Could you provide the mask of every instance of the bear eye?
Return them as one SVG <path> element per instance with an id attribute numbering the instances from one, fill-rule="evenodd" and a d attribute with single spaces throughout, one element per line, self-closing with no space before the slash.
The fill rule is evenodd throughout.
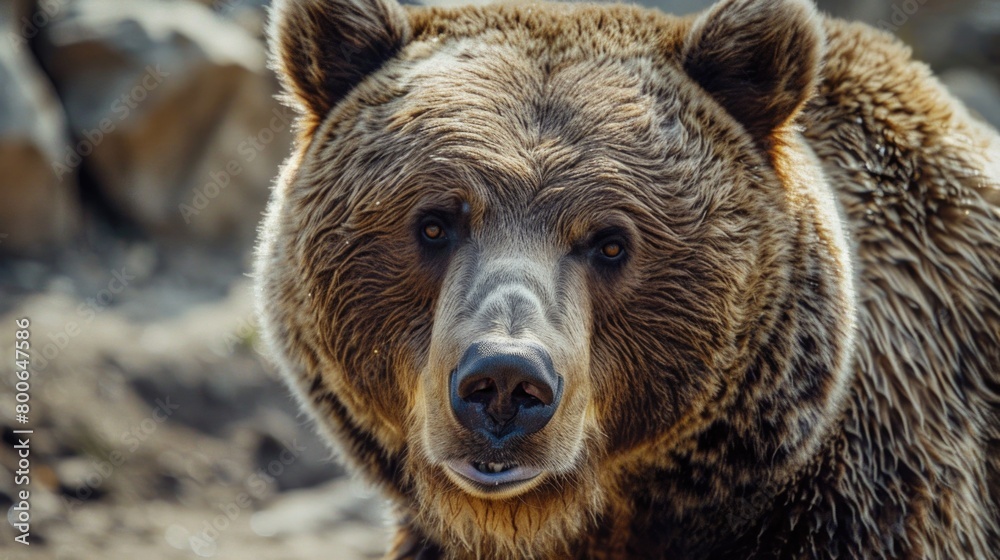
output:
<path id="1" fill-rule="evenodd" d="M 609 271 L 619 269 L 628 258 L 628 244 L 626 235 L 618 228 L 610 228 L 592 237 L 589 253 L 594 264 L 600 268 Z"/>
<path id="2" fill-rule="evenodd" d="M 422 230 L 423 236 L 428 240 L 434 241 L 442 239 L 445 236 L 444 229 L 439 223 L 434 222 L 424 223 Z"/>
<path id="3" fill-rule="evenodd" d="M 601 248 L 601 253 L 604 258 L 611 260 L 616 260 L 621 258 L 624 254 L 624 249 L 621 243 L 617 241 L 611 241 L 604 244 Z"/>
<path id="4" fill-rule="evenodd" d="M 448 227 L 443 219 L 437 216 L 427 216 L 420 221 L 418 225 L 418 236 L 421 243 L 425 248 L 436 251 L 444 248 L 448 246 L 450 242 L 450 232 Z"/>

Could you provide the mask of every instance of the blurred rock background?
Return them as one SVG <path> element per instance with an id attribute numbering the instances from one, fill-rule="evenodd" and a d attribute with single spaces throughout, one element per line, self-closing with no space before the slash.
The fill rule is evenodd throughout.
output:
<path id="1" fill-rule="evenodd" d="M 266 68 L 264 0 L 1 0 L 0 5 L 0 341 L 0 427 L 0 510 L 7 512 L 16 501 L 14 429 L 32 428 L 31 548 L 13 544 L 14 527 L 0 522 L 0 559 L 184 559 L 188 558 L 349 559 L 378 557 L 389 535 L 379 500 L 343 472 L 297 408 L 260 351 L 246 274 L 255 229 L 279 164 L 288 152 L 290 115 L 274 99 L 276 80 Z M 1000 127 L 1000 0 L 820 0 L 821 8 L 835 15 L 865 21 L 896 33 L 981 117 Z M 17 318 L 30 317 L 33 364 L 29 425 L 18 424 L 14 418 L 13 335 Z M 675 13 L 691 13 L 711 4 L 711 0 L 650 0 L 650 4 Z"/>

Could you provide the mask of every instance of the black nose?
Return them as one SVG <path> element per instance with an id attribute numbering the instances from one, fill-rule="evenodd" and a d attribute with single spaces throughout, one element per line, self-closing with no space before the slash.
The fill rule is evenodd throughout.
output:
<path id="1" fill-rule="evenodd" d="M 536 432 L 544 427 L 554 415 L 560 401 L 562 390 L 562 378 L 555 373 L 550 356 L 540 345 L 524 342 L 479 342 L 471 345 L 465 352 L 451 377 L 451 404 L 457 418 L 463 426 L 499 439 L 512 435 L 524 435 Z"/>

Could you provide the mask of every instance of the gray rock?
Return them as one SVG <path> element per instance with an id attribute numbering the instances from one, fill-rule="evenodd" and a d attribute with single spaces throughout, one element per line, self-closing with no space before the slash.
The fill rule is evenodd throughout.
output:
<path id="1" fill-rule="evenodd" d="M 252 34 L 263 39 L 266 31 L 266 9 L 270 0 L 203 0 L 218 13 L 233 20 Z"/>
<path id="2" fill-rule="evenodd" d="M 262 536 L 290 535 L 329 530 L 348 521 L 359 521 L 371 526 L 383 525 L 388 516 L 384 500 L 373 490 L 350 478 L 343 478 L 323 485 L 303 490 L 287 491 L 254 515 L 250 525 L 254 532 Z"/>
<path id="3" fill-rule="evenodd" d="M 32 9 L 31 3 L 18 1 L 0 4 L 0 102 L 0 201 L 0 252 L 11 254 L 28 254 L 50 249 L 68 240 L 78 229 L 80 212 L 75 176 L 57 178 L 51 163 L 58 158 L 61 147 L 67 144 L 65 117 L 48 80 L 41 72 L 31 55 L 28 43 L 38 32 L 38 26 L 34 22 L 45 23 L 49 21 L 49 12 Z"/>
<path id="4" fill-rule="evenodd" d="M 941 80 L 951 92 L 965 103 L 968 108 L 994 126 L 1000 128 L 1000 83 L 983 73 L 976 72 L 970 69 L 955 69 L 941 74 Z"/>
<path id="5" fill-rule="evenodd" d="M 264 45 L 239 25 L 190 0 L 161 1 L 73 0 L 64 18 L 47 26 L 38 52 L 59 90 L 78 144 L 61 159 L 66 169 L 84 165 L 106 199 L 120 214 L 160 240 L 186 242 L 194 240 L 223 241 L 244 245 L 252 238 L 271 181 L 288 150 L 291 117 L 272 98 L 278 87 L 266 69 Z"/>

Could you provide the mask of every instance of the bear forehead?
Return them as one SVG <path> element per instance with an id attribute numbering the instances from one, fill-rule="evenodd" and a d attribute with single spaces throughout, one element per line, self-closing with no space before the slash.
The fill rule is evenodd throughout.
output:
<path id="1" fill-rule="evenodd" d="M 622 6 L 549 5 L 541 7 L 498 6 L 410 12 L 413 30 L 410 41 L 341 107 L 329 128 L 316 169 L 339 169 L 355 196 L 378 198 L 387 204 L 447 192 L 442 201 L 462 199 L 471 203 L 473 216 L 503 210 L 526 217 L 558 216 L 559 228 L 572 238 L 617 209 L 635 217 L 683 214 L 707 196 L 720 198 L 742 173 L 735 159 L 718 157 L 734 131 L 704 133 L 721 127 L 709 102 L 680 67 L 677 53 L 687 27 L 687 21 Z M 699 184 L 720 186 L 713 195 L 691 187 Z M 346 149 L 356 157 L 336 157 Z"/>
<path id="2" fill-rule="evenodd" d="M 490 128 L 499 140 L 509 140 L 503 134 L 520 137 L 531 131 L 536 138 L 554 137 L 567 138 L 577 145 L 595 141 L 624 141 L 619 135 L 640 133 L 655 125 L 656 105 L 676 91 L 682 73 L 673 57 L 677 43 L 660 37 L 669 29 L 676 32 L 683 25 L 666 25 L 667 17 L 654 17 L 624 6 L 525 5 L 443 10 L 414 13 L 414 38 L 399 56 L 405 69 L 395 78 L 395 85 L 406 91 L 406 109 L 395 116 L 398 125 L 420 117 L 437 119 L 428 125 L 438 127 L 460 124 L 456 118 L 464 118 L 463 128 Z"/>
<path id="3" fill-rule="evenodd" d="M 395 99 L 359 109 L 372 118 L 366 121 L 383 149 L 398 154 L 391 159 L 408 169 L 402 173 L 460 176 L 469 188 L 480 186 L 485 199 L 496 185 L 506 185 L 504 205 L 513 205 L 512 190 L 534 199 L 543 191 L 595 195 L 599 189 L 610 189 L 619 194 L 645 192 L 656 186 L 667 188 L 688 183 L 714 168 L 702 161 L 710 156 L 703 143 L 689 141 L 701 130 L 700 115 L 681 111 L 682 106 L 699 101 L 681 93 L 685 84 L 678 70 L 648 54 L 611 58 L 592 53 L 569 53 L 555 49 L 536 54 L 522 44 L 482 43 L 472 38 L 459 38 L 428 46 L 413 42 L 386 70 Z M 578 211 L 592 210 L 567 200 Z M 619 196 L 610 199 L 635 203 Z"/>
<path id="4" fill-rule="evenodd" d="M 473 38 L 481 44 L 518 44 L 528 49 L 531 55 L 556 52 L 595 55 L 608 54 L 624 58 L 649 55 L 669 57 L 679 49 L 692 20 L 628 5 L 555 3 L 541 4 L 509 3 L 478 7 L 409 9 L 413 41 L 438 40 L 449 38 Z"/>
<path id="5" fill-rule="evenodd" d="M 658 97 L 669 93 L 652 89 L 664 80 L 648 57 L 621 60 L 554 53 L 548 56 L 535 56 L 521 45 L 481 44 L 470 38 L 451 42 L 425 58 L 413 61 L 399 77 L 398 83 L 403 91 L 402 109 L 394 115 L 394 123 L 424 122 L 431 127 L 459 125 L 463 128 L 481 128 L 503 140 L 504 134 L 523 136 L 531 132 L 536 137 L 565 137 L 568 133 L 577 144 L 591 139 L 607 141 L 627 130 L 632 133 L 647 129 L 653 125 Z"/>

